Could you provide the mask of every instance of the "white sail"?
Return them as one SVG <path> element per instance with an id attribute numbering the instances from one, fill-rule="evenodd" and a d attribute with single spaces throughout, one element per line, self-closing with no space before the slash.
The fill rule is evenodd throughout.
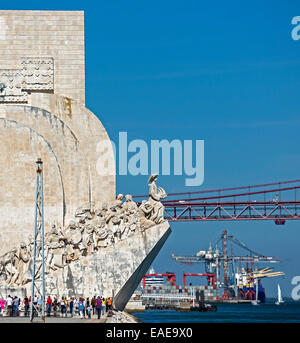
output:
<path id="1" fill-rule="evenodd" d="M 279 304 L 284 302 L 282 298 L 281 291 L 281 289 L 279 283 L 278 284 L 278 299 L 275 303 L 276 305 L 280 305 Z"/>
<path id="2" fill-rule="evenodd" d="M 278 302 L 282 302 L 282 298 L 280 285 L 278 283 Z"/>

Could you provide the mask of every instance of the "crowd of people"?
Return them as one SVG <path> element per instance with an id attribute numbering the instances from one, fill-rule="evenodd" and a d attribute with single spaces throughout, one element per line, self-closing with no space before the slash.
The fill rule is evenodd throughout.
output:
<path id="1" fill-rule="evenodd" d="M 63 295 L 60 300 L 54 297 L 48 296 L 45 300 L 45 315 L 49 317 L 51 316 L 58 317 L 68 317 L 79 316 L 83 319 L 86 318 L 91 319 L 95 314 L 99 320 L 106 312 L 112 309 L 112 297 L 106 298 L 98 296 L 94 296 L 93 298 L 73 297 L 68 298 Z M 25 297 L 23 300 L 16 296 L 13 297 L 9 295 L 6 299 L 0 297 L 0 316 L 7 316 L 11 317 L 24 316 L 29 316 L 30 314 L 31 297 Z M 41 298 L 35 298 L 33 301 L 34 308 L 40 310 L 42 306 L 42 302 Z"/>

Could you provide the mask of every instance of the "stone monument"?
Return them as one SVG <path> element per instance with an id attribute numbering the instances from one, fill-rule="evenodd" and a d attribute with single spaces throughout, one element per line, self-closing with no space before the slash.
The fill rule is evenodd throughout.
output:
<path id="1" fill-rule="evenodd" d="M 35 182 L 34 168 L 36 158 L 41 157 L 44 163 L 44 186 L 46 262 L 46 293 L 55 296 L 115 296 L 115 303 L 118 308 L 123 308 L 167 238 L 171 231 L 167 221 L 163 217 L 163 207 L 160 200 L 166 197 L 166 191 L 156 186 L 157 174 L 149 177 L 149 199 L 138 206 L 129 195 L 116 197 L 115 166 L 111 163 L 109 176 L 97 173 L 97 161 L 105 154 L 99 147 L 99 143 L 106 146 L 105 157 L 114 162 L 114 153 L 108 134 L 98 118 L 85 107 L 84 11 L 0 11 L 0 134 L 1 138 L 0 153 L 0 164 L 2 168 L 0 175 L 1 194 L 0 199 L 0 286 L 2 293 L 10 290 L 30 294 L 31 268 L 31 251 L 34 220 Z"/>

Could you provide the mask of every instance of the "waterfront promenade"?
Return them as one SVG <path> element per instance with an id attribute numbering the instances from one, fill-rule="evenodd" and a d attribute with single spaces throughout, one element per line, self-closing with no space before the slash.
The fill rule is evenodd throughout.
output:
<path id="1" fill-rule="evenodd" d="M 45 322 L 48 323 L 107 323 L 109 318 L 107 317 L 107 313 L 105 313 L 99 320 L 96 315 L 92 315 L 90 319 L 86 318 L 81 319 L 80 316 L 66 317 L 55 317 L 53 316 L 49 317 L 45 316 Z M 5 317 L 0 317 L 0 324 L 3 323 L 30 323 L 29 321 L 29 317 L 20 316 L 16 317 L 12 317 L 4 316 Z M 34 323 L 40 323 L 42 319 L 38 318 L 34 318 Z"/>
<path id="2" fill-rule="evenodd" d="M 108 317 L 107 312 L 98 320 L 97 315 L 91 315 L 91 318 L 80 318 L 80 316 L 76 315 L 72 317 L 55 317 L 53 316 L 49 317 L 45 316 L 45 323 L 53 323 L 57 324 L 61 323 L 65 324 L 66 323 L 84 323 L 92 324 L 103 323 L 136 323 L 140 321 L 130 314 L 126 312 L 122 311 L 113 311 L 113 317 Z M 16 317 L 0 316 L 0 323 L 29 323 L 29 317 L 20 316 Z M 33 323 L 41 323 L 40 318 L 35 318 Z"/>

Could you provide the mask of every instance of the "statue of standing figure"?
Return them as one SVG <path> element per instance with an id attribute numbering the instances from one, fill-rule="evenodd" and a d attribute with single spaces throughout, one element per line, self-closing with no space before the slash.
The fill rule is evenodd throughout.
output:
<path id="1" fill-rule="evenodd" d="M 10 285 L 15 283 L 19 275 L 18 268 L 19 259 L 17 255 L 17 251 L 18 251 L 16 247 L 14 247 L 8 252 L 3 256 L 0 262 L 1 266 L 1 273 L 4 274 L 5 279 L 7 284 Z"/>
<path id="2" fill-rule="evenodd" d="M 66 235 L 60 230 L 57 229 L 55 225 L 53 225 L 47 240 L 46 245 L 46 272 L 50 272 L 50 269 L 55 270 L 59 268 L 63 268 L 64 265 L 66 252 L 65 247 L 65 242 L 67 239 Z"/>
<path id="3" fill-rule="evenodd" d="M 80 229 L 78 229 L 76 222 L 73 220 L 71 220 L 68 226 L 65 231 L 66 239 L 67 237 L 66 244 L 66 262 L 69 263 L 73 261 L 78 260 L 80 255 L 79 252 L 79 245 L 82 239 L 82 237 Z"/>
<path id="4" fill-rule="evenodd" d="M 151 174 L 148 180 L 149 190 L 149 201 L 150 205 L 152 205 L 153 209 L 150 218 L 155 224 L 159 224 L 163 222 L 164 220 L 164 207 L 160 200 L 166 198 L 167 194 L 163 188 L 156 185 L 156 181 L 158 176 L 158 174 Z"/>
<path id="5" fill-rule="evenodd" d="M 25 242 L 21 242 L 20 245 L 18 254 L 19 260 L 18 270 L 19 272 L 19 276 L 17 280 L 17 284 L 22 285 L 26 284 L 29 280 L 30 282 L 32 278 L 31 272 L 29 269 L 30 258 L 31 259 L 30 253 Z"/>
<path id="6" fill-rule="evenodd" d="M 84 229 L 83 233 L 82 234 L 82 243 L 84 247 L 82 255 L 90 255 L 94 253 L 95 246 L 94 237 L 94 233 L 95 229 L 93 225 L 89 224 L 87 224 Z"/>

